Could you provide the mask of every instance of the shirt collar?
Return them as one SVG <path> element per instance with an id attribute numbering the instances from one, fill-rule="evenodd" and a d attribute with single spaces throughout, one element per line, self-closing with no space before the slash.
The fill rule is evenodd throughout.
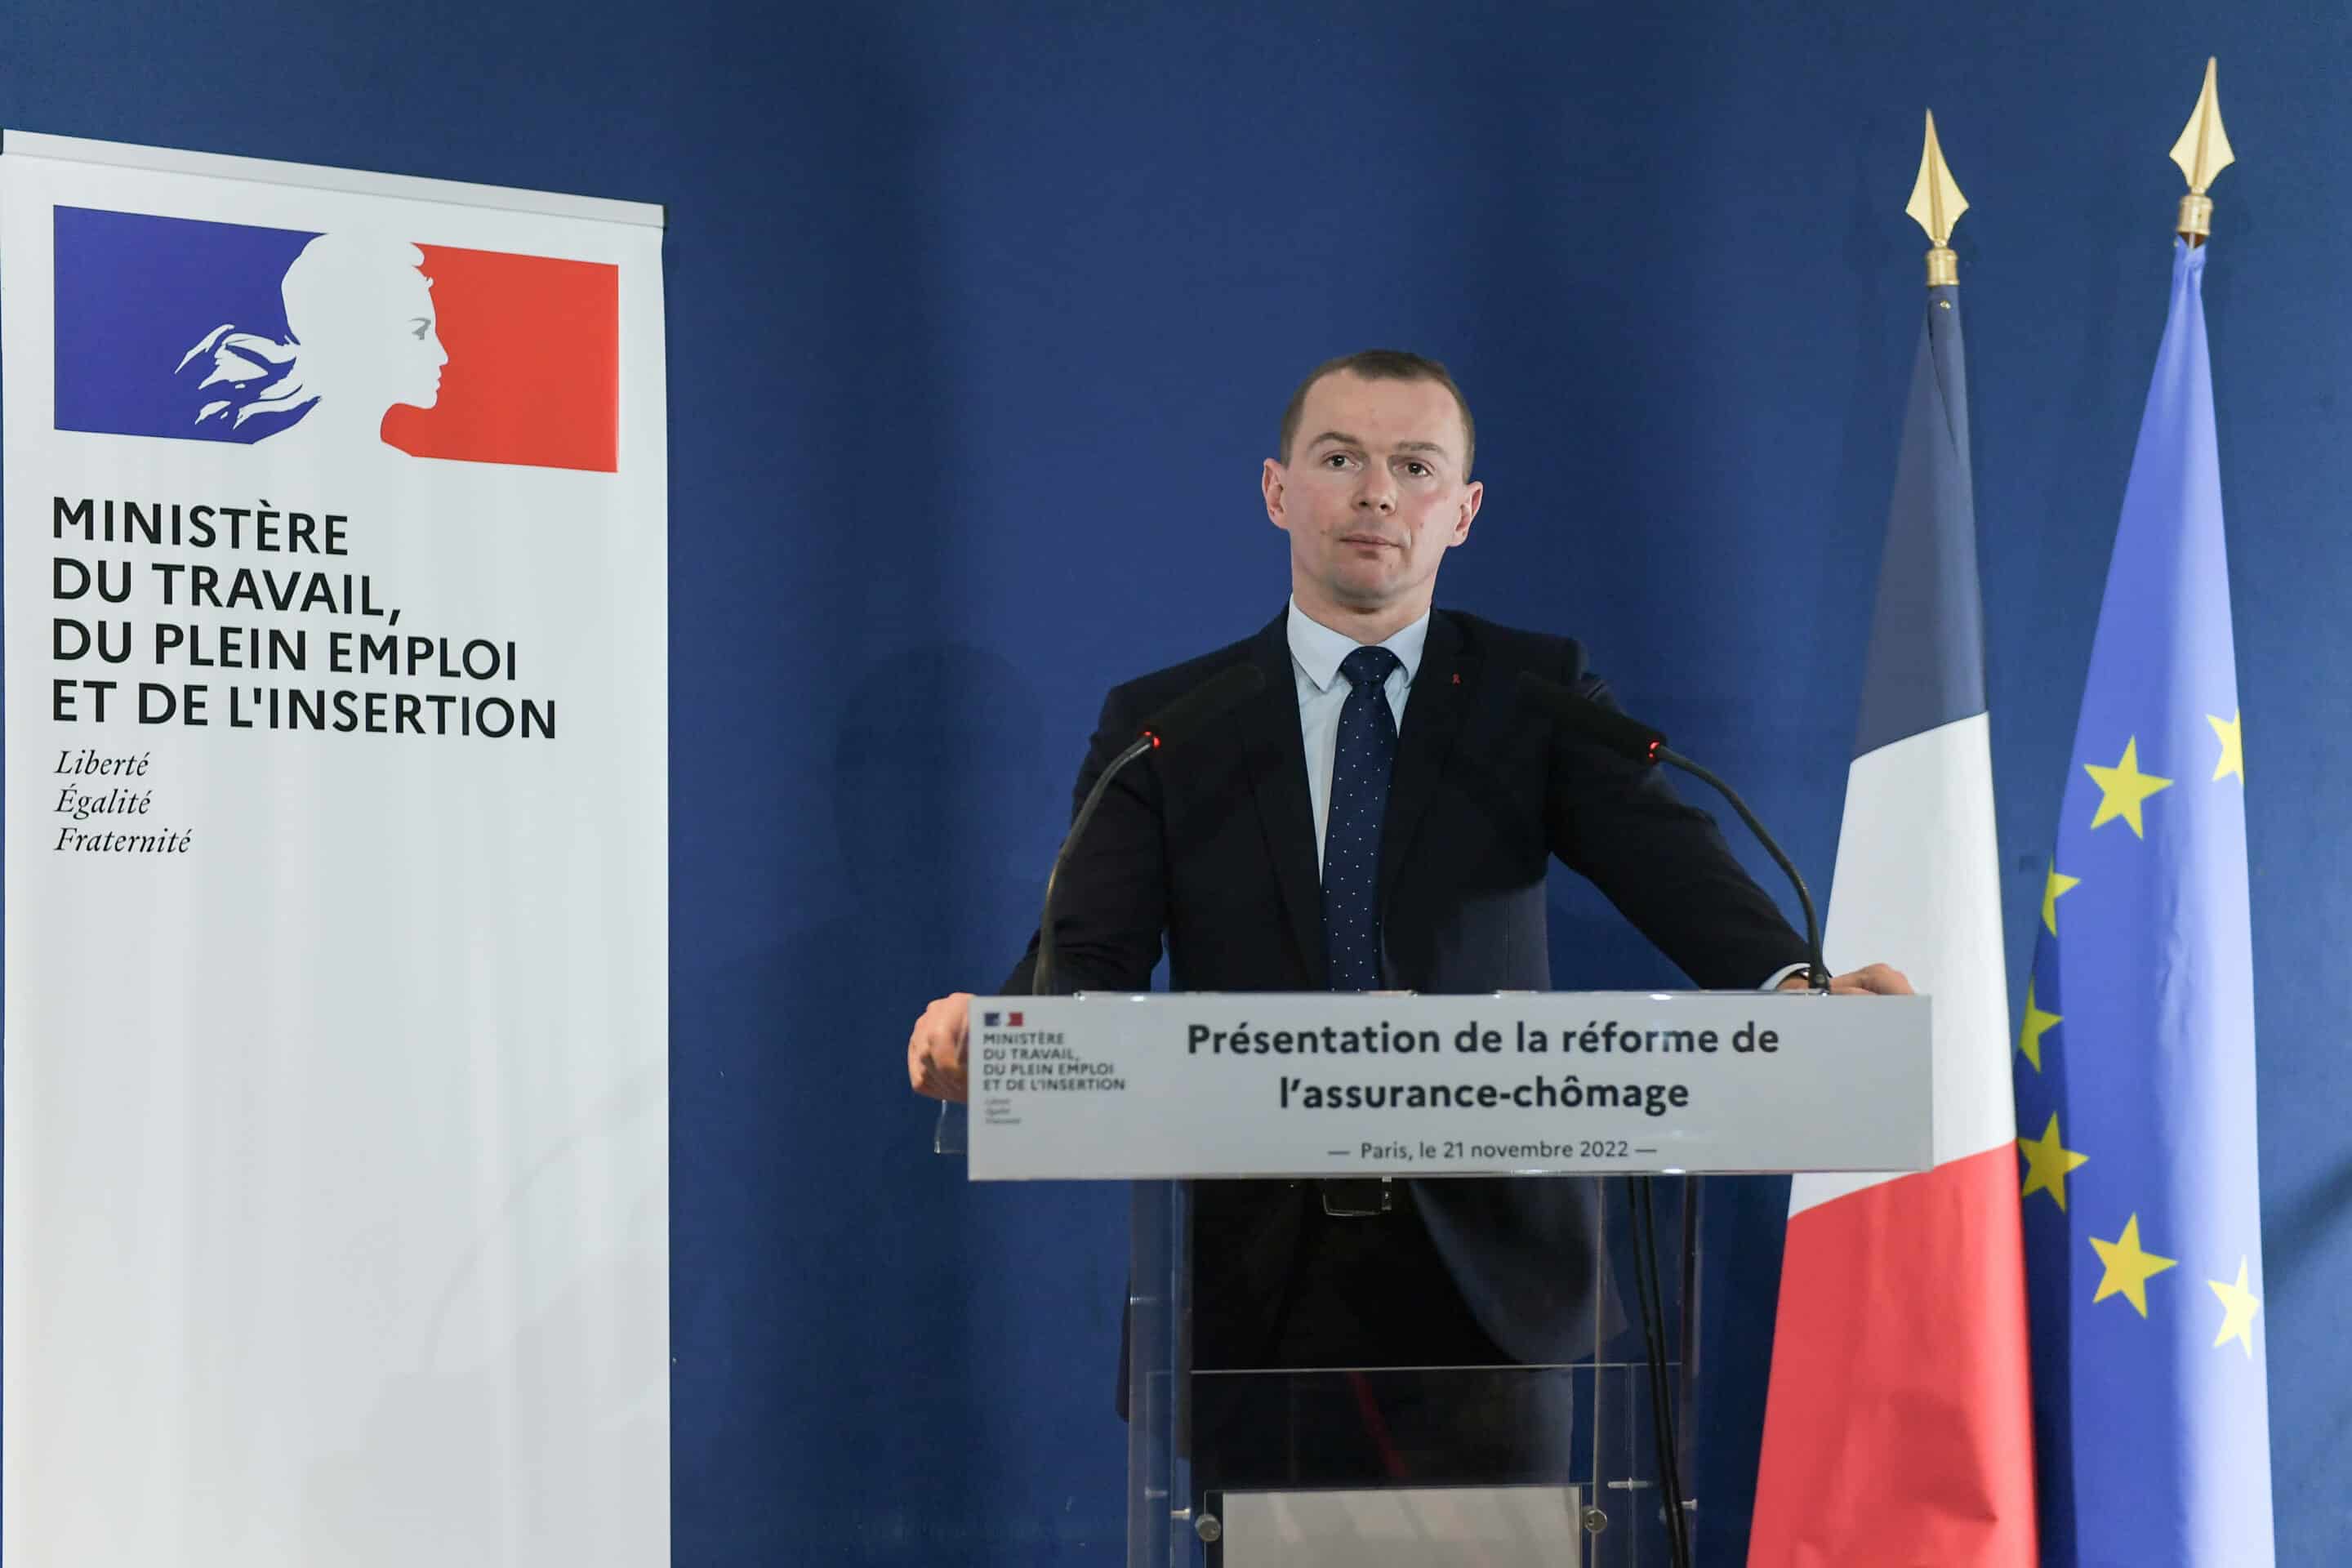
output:
<path id="1" fill-rule="evenodd" d="M 1287 616 L 1287 642 L 1297 666 L 1319 690 L 1328 689 L 1347 655 L 1360 646 L 1355 639 L 1310 618 L 1292 598 Z M 1408 687 L 1414 677 L 1424 648 L 1430 623 L 1429 611 L 1381 643 L 1401 660 Z"/>

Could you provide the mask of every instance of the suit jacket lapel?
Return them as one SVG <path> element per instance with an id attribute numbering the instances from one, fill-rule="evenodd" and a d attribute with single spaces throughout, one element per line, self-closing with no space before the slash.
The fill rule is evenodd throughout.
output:
<path id="1" fill-rule="evenodd" d="M 1238 710 L 1237 722 L 1248 756 L 1250 779 L 1276 879 L 1305 969 L 1305 989 L 1321 990 L 1328 984 L 1312 807 L 1307 785 L 1296 675 L 1286 637 L 1286 610 L 1256 638 L 1252 657 L 1266 679 L 1264 689 Z"/>
<path id="2" fill-rule="evenodd" d="M 1437 788 L 1461 722 L 1468 683 L 1475 678 L 1476 664 L 1466 653 L 1460 630 L 1448 615 L 1433 614 L 1423 656 L 1409 694 L 1382 827 L 1379 880 L 1380 907 L 1384 912 L 1400 868 Z"/>

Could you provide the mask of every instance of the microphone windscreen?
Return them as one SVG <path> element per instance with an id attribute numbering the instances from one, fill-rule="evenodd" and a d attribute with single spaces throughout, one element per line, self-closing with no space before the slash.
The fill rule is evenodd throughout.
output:
<path id="1" fill-rule="evenodd" d="M 1519 679 L 1524 693 L 1579 735 L 1642 765 L 1654 765 L 1667 744 L 1663 733 L 1545 678 L 1523 670 Z"/>

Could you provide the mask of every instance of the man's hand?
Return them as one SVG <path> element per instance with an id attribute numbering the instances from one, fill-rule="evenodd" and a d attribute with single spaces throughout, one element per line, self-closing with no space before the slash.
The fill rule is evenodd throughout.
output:
<path id="1" fill-rule="evenodd" d="M 908 1047 L 908 1068 L 912 1087 L 919 1094 L 944 1100 L 962 1101 L 967 1099 L 967 1041 L 971 993 L 956 993 L 931 1002 L 913 1026 Z"/>
<path id="2" fill-rule="evenodd" d="M 1874 994 L 1898 995 L 1914 994 L 1912 986 L 1904 973 L 1884 963 L 1874 963 L 1856 971 L 1832 977 L 1829 990 L 1834 994 Z M 1780 990 L 1805 990 L 1811 983 L 1802 972 L 1789 977 L 1780 984 Z"/>

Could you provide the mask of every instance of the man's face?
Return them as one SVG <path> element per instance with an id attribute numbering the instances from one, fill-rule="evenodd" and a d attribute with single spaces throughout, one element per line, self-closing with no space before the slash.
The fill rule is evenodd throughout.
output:
<path id="1" fill-rule="evenodd" d="M 1464 542 L 1482 500 L 1483 487 L 1464 479 L 1465 430 L 1453 395 L 1442 384 L 1424 381 L 1370 380 L 1345 372 L 1326 375 L 1308 390 L 1288 461 L 1267 460 L 1261 483 L 1270 521 L 1289 534 L 1294 589 L 1307 612 L 1370 614 L 1427 607 L 1444 552 Z"/>

